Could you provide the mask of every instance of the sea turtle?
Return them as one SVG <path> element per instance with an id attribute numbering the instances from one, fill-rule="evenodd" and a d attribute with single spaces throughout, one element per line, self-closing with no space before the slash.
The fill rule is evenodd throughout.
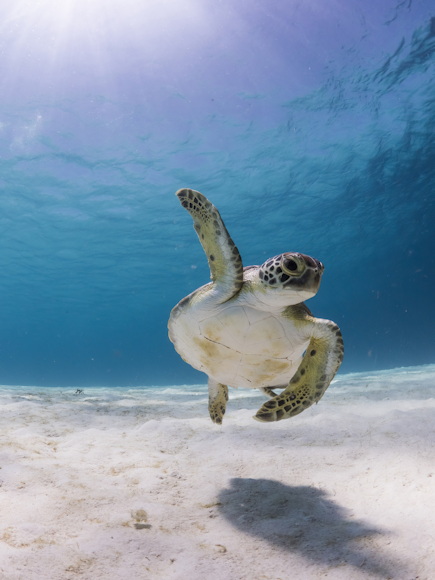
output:
<path id="1" fill-rule="evenodd" d="M 228 398 L 228 385 L 233 387 L 258 388 L 271 398 L 259 409 L 254 418 L 260 421 L 270 422 L 295 416 L 321 399 L 343 360 L 343 341 L 339 327 L 332 321 L 315 318 L 302 301 L 315 296 L 319 288 L 324 267 L 320 261 L 298 252 L 287 252 L 268 259 L 260 266 L 243 267 L 240 255 L 224 224 L 218 211 L 206 197 L 197 191 L 184 188 L 176 192 L 182 206 L 192 215 L 195 229 L 207 257 L 211 273 L 211 282 L 201 287 L 180 301 L 172 310 L 168 325 L 170 338 L 176 350 L 187 363 L 208 375 L 209 411 L 212 421 L 221 425 Z M 275 388 L 285 389 L 279 394 L 274 393 Z"/>

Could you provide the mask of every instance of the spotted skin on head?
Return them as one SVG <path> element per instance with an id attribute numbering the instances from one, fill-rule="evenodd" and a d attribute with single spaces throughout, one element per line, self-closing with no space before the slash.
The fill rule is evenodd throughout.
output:
<path id="1" fill-rule="evenodd" d="M 318 285 L 324 268 L 323 264 L 310 256 L 296 252 L 290 252 L 278 255 L 265 262 L 259 269 L 259 277 L 261 282 L 269 286 L 281 285 L 284 288 L 288 288 L 298 286 L 302 287 L 306 286 L 309 280 L 311 284 Z M 316 271 L 313 277 L 312 270 Z"/>
<path id="2" fill-rule="evenodd" d="M 242 260 L 239 252 L 228 232 L 217 209 L 204 195 L 194 190 L 184 188 L 176 192 L 181 204 L 192 216 L 195 230 L 206 255 L 210 269 L 211 277 L 219 292 L 219 300 L 222 304 L 239 292 L 243 283 L 243 269 Z"/>

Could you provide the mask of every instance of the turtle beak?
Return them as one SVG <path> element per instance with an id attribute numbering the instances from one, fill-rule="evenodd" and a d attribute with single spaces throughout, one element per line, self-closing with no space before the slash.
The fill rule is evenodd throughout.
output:
<path id="1" fill-rule="evenodd" d="M 314 259 L 316 265 L 314 269 L 317 273 L 318 271 L 320 275 L 322 275 L 324 270 L 324 266 L 323 263 L 318 260 Z"/>
<path id="2" fill-rule="evenodd" d="M 323 263 L 316 259 L 304 254 L 299 254 L 304 260 L 307 267 L 308 268 L 319 274 L 321 276 L 324 270 L 324 267 Z"/>
<path id="3" fill-rule="evenodd" d="M 316 259 L 308 256 L 305 260 L 307 267 L 312 273 L 312 279 L 317 292 L 318 287 L 319 287 L 322 276 L 324 269 L 323 263 Z"/>

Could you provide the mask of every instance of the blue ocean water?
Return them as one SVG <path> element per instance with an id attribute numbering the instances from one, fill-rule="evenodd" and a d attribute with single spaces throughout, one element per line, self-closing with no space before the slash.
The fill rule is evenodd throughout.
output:
<path id="1" fill-rule="evenodd" d="M 207 264 L 188 217 L 173 194 L 185 185 L 202 191 L 218 206 L 247 266 L 284 251 L 301 251 L 322 260 L 326 268 L 321 290 L 308 304 L 315 315 L 336 321 L 342 329 L 346 348 L 342 371 L 376 370 L 434 362 L 435 208 L 435 79 L 434 75 L 435 15 L 430 0 L 333 2 L 229 0 L 146 1 L 17 0 L 4 11 L 0 28 L 0 269 L 0 383 L 55 386 L 128 385 L 199 383 L 203 378 L 179 359 L 167 337 L 166 323 L 173 304 L 209 279 Z"/>

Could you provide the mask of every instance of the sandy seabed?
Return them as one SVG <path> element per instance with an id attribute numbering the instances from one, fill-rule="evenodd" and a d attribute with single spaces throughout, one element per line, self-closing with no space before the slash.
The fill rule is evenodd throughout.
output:
<path id="1" fill-rule="evenodd" d="M 0 386 L 0 580 L 117 580 L 123 579 L 208 580 L 367 579 L 434 580 L 435 574 L 435 365 L 374 373 L 339 375 L 319 404 L 291 420 L 261 425 L 251 418 L 264 399 L 262 393 L 232 390 L 223 427 L 214 426 L 208 418 L 206 386 L 130 389 L 97 388 L 85 390 Z"/>

